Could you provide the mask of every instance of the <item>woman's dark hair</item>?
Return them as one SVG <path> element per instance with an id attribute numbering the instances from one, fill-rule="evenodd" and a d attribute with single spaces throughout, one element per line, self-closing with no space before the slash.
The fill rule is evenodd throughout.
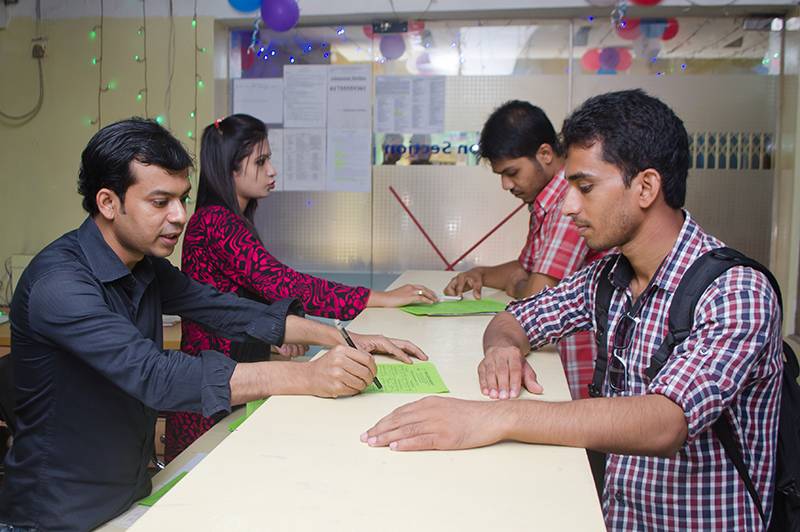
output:
<path id="1" fill-rule="evenodd" d="M 479 157 L 494 161 L 524 157 L 533 158 L 542 144 L 548 144 L 558 156 L 562 153 L 554 127 L 542 109 L 524 101 L 513 100 L 505 103 L 492 112 L 482 129 L 479 142 Z"/>
<path id="2" fill-rule="evenodd" d="M 649 168 L 657 170 L 662 178 L 662 187 L 666 203 L 675 210 L 684 206 L 689 163 L 689 151 L 688 136 L 683 123 L 671 108 L 658 99 L 648 95 L 640 89 L 608 93 L 593 97 L 586 101 L 565 120 L 562 130 L 563 145 L 567 149 L 573 146 L 588 148 L 597 142 L 601 142 L 603 159 L 621 170 L 625 185 L 629 186 L 634 176 Z"/>
<path id="3" fill-rule="evenodd" d="M 197 198 L 197 208 L 212 204 L 221 204 L 243 219 L 253 234 L 258 237 L 253 224 L 253 217 L 258 202 L 251 200 L 242 213 L 238 202 L 233 176 L 234 172 L 240 170 L 242 162 L 252 154 L 254 148 L 267 138 L 267 128 L 261 120 L 245 114 L 234 114 L 213 123 L 205 128 L 202 137 L 201 146 L 199 184 Z"/>
<path id="4" fill-rule="evenodd" d="M 193 166 L 191 158 L 180 142 L 155 121 L 136 117 L 111 124 L 99 130 L 91 139 L 82 153 L 78 181 L 78 191 L 83 197 L 82 206 L 92 217 L 99 212 L 96 202 L 96 195 L 101 188 L 111 189 L 124 202 L 126 190 L 134 183 L 135 178 L 131 171 L 131 162 L 135 160 L 146 165 L 155 165 L 171 173 L 179 173 Z"/>

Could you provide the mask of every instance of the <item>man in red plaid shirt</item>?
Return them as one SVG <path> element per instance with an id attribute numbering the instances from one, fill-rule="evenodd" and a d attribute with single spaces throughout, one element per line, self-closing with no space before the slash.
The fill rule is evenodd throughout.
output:
<path id="1" fill-rule="evenodd" d="M 405 405 L 381 420 L 361 438 L 372 446 L 387 445 L 396 450 L 469 448 L 507 440 L 583 447 L 608 452 L 602 507 L 609 530 L 762 530 L 766 528 L 740 475 L 710 427 L 722 416 L 726 416 L 768 520 L 772 512 L 782 366 L 779 302 L 766 277 L 752 268 L 735 267 L 722 274 L 700 297 L 695 312 L 693 328 L 652 381 L 646 374 L 649 363 L 668 331 L 668 311 L 675 290 L 690 265 L 704 253 L 723 244 L 702 230 L 683 208 L 689 159 L 687 134 L 681 121 L 668 106 L 638 90 L 605 94 L 588 100 L 566 120 L 562 134 L 567 151 L 566 174 L 571 186 L 563 207 L 593 249 L 618 248 L 620 252 L 602 259 L 541 294 L 513 304 L 491 322 L 484 336 L 485 356 L 477 371 L 484 395 L 498 390 L 516 398 L 522 386 L 535 393 L 542 390 L 524 357 L 529 351 L 577 330 L 593 329 L 595 294 L 602 268 L 609 262 L 615 263 L 608 275 L 614 290 L 609 311 L 609 368 L 601 397 L 562 403 L 534 401 L 475 402 L 433 397 Z"/>
<path id="2" fill-rule="evenodd" d="M 493 172 L 500 176 L 502 188 L 529 205 L 530 226 L 525 245 L 518 259 L 500 265 L 474 268 L 453 278 L 444 290 L 446 295 L 458 295 L 471 288 L 476 298 L 480 299 L 482 286 L 502 289 L 510 296 L 519 299 L 533 295 L 556 283 L 603 255 L 590 249 L 569 217 L 562 214 L 561 207 L 568 188 L 563 172 L 564 161 L 555 131 L 549 119 L 541 109 L 527 102 L 515 100 L 507 102 L 492 113 L 483 128 L 479 144 L 481 157 L 489 161 Z M 596 349 L 593 332 L 582 331 L 558 341 L 558 347 L 572 396 L 576 398 L 588 398 L 588 386 L 591 381 Z"/>

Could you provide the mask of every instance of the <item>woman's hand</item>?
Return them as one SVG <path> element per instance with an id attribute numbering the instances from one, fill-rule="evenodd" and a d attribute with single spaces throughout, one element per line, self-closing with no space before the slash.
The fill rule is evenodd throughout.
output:
<path id="1" fill-rule="evenodd" d="M 379 291 L 372 291 L 367 304 L 368 307 L 397 307 L 412 304 L 430 304 L 438 302 L 438 298 L 434 292 L 423 285 L 413 284 L 407 284 L 393 290 L 383 292 Z"/>
<path id="2" fill-rule="evenodd" d="M 363 335 L 348 331 L 351 338 L 359 350 L 375 353 L 388 354 L 408 364 L 412 364 L 411 355 L 420 360 L 428 360 L 428 356 L 417 346 L 410 341 L 385 337 L 381 335 Z"/>

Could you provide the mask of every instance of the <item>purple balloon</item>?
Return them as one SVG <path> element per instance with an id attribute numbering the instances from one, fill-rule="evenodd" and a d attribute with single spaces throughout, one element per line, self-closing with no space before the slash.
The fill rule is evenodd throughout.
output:
<path id="1" fill-rule="evenodd" d="M 261 6 L 261 16 L 266 26 L 275 31 L 280 32 L 284 32 L 290 30 L 297 24 L 299 17 L 299 7 L 296 0 L 263 0 Z"/>
<path id="2" fill-rule="evenodd" d="M 381 36 L 380 49 L 381 53 L 386 59 L 393 60 L 402 56 L 406 48 L 404 40 L 401 35 L 391 34 Z"/>
<path id="3" fill-rule="evenodd" d="M 619 63 L 620 59 L 620 55 L 618 49 L 611 47 L 613 48 L 604 48 L 600 53 L 599 59 L 601 67 L 601 69 L 608 70 L 614 70 Z"/>

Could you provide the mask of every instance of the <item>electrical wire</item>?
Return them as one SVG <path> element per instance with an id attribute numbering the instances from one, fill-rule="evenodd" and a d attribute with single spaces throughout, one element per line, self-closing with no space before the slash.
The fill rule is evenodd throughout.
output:
<path id="1" fill-rule="evenodd" d="M 36 102 L 30 110 L 18 115 L 7 113 L 0 109 L 0 115 L 3 119 L 15 122 L 14 126 L 21 126 L 31 121 L 38 114 L 42 107 L 45 95 L 43 73 L 43 66 L 42 62 L 43 58 L 37 56 L 38 88 L 38 97 Z M 36 18 L 36 26 L 35 35 L 33 42 L 42 42 L 41 31 L 41 7 L 40 0 L 36 0 L 35 8 Z"/>
<path id="2" fill-rule="evenodd" d="M 144 66 L 144 93 L 143 95 L 145 111 L 145 118 L 149 118 L 148 97 L 148 67 L 147 60 L 148 62 L 147 43 L 147 28 L 146 5 L 146 0 L 142 0 L 142 26 Z"/>
<path id="3" fill-rule="evenodd" d="M 104 0 L 100 0 L 100 42 L 99 46 L 100 48 L 99 58 L 97 108 L 97 127 L 99 131 L 102 126 L 102 104 L 101 106 L 102 94 L 104 92 L 103 81 L 103 52 L 104 30 Z"/>
<path id="4" fill-rule="evenodd" d="M 171 92 L 174 75 L 175 55 L 175 35 L 174 12 L 174 5 L 173 0 L 169 0 L 169 15 L 170 19 L 169 23 L 168 52 L 167 60 L 168 76 L 168 80 L 165 95 L 164 105 L 168 124 L 172 124 L 171 117 Z"/>

